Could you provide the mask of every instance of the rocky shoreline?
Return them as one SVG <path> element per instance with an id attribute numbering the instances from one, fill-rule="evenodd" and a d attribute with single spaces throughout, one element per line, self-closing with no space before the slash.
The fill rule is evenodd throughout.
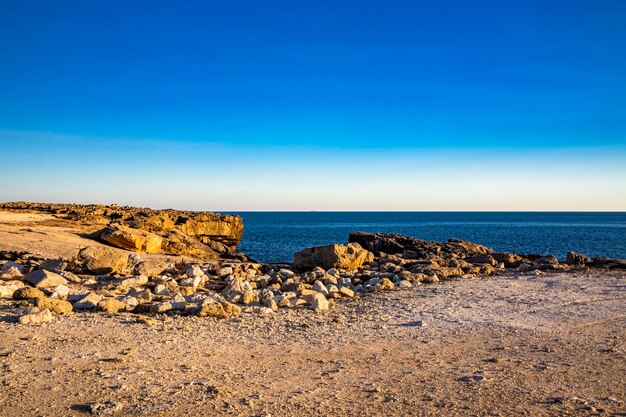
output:
<path id="1" fill-rule="evenodd" d="M 395 234 L 352 232 L 347 243 L 307 248 L 295 254 L 293 264 L 266 264 L 250 261 L 235 249 L 243 234 L 243 222 L 239 216 L 169 210 L 156 210 L 114 206 L 14 203 L 0 204 L 0 210 L 18 213 L 41 213 L 52 215 L 51 224 L 80 224 L 88 238 L 101 244 L 82 248 L 71 259 L 47 258 L 23 251 L 0 250 L 0 298 L 14 302 L 20 309 L 14 320 L 24 324 L 39 324 L 53 321 L 57 316 L 76 312 L 97 311 L 112 314 L 133 314 L 137 321 L 155 324 L 154 315 L 190 315 L 223 319 L 246 313 L 270 315 L 282 309 L 310 309 L 320 312 L 332 309 L 339 300 L 361 297 L 373 292 L 399 290 L 455 279 L 461 280 L 513 272 L 538 275 L 548 271 L 584 271 L 593 268 L 626 269 L 626 261 L 618 259 L 593 258 L 571 252 L 562 261 L 553 256 L 525 255 L 499 252 L 475 243 L 454 239 L 444 242 L 431 242 Z M 178 255 L 173 259 L 146 258 L 146 254 Z"/>

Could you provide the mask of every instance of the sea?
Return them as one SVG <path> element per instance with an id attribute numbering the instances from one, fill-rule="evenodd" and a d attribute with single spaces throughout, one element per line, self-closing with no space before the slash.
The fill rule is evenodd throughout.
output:
<path id="1" fill-rule="evenodd" d="M 347 242 L 349 234 L 354 231 L 398 233 L 425 240 L 446 241 L 452 237 L 470 241 L 488 246 L 498 251 L 542 255 L 553 254 L 563 259 L 570 250 L 592 257 L 626 258 L 626 212 L 238 212 L 244 219 L 244 235 L 238 249 L 258 262 L 292 262 L 294 253 L 307 247 Z"/>

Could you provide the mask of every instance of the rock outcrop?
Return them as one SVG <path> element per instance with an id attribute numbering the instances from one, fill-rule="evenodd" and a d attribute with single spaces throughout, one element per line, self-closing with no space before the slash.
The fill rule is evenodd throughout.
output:
<path id="1" fill-rule="evenodd" d="M 220 258 L 246 260 L 244 255 L 237 251 L 236 247 L 240 242 L 243 235 L 243 222 L 241 217 L 236 215 L 225 215 L 208 212 L 181 211 L 172 209 L 160 210 L 113 205 L 46 204 L 41 203 L 16 202 L 0 204 L 0 209 L 15 211 L 44 213 L 53 215 L 60 222 L 72 222 L 89 231 L 92 238 L 123 249 L 135 251 L 189 256 L 206 259 L 216 259 Z"/>

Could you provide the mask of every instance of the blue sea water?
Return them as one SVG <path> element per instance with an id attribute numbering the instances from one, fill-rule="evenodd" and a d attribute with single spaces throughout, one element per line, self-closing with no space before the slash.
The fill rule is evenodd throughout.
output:
<path id="1" fill-rule="evenodd" d="M 239 249 L 253 259 L 262 262 L 292 262 L 294 253 L 306 247 L 347 242 L 349 233 L 355 231 L 399 233 L 426 240 L 445 241 L 451 237 L 467 240 L 489 246 L 496 250 L 525 254 L 553 254 L 562 259 L 570 249 L 593 257 L 600 256 L 626 258 L 626 212 L 398 212 L 239 212 L 244 220 L 244 236 Z"/>

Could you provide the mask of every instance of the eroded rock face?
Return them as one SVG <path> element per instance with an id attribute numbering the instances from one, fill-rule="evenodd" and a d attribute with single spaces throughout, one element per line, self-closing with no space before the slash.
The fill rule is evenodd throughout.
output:
<path id="1" fill-rule="evenodd" d="M 351 243 L 347 244 L 335 244 L 323 246 L 307 248 L 299 252 L 294 255 L 294 268 L 298 270 L 306 270 L 320 267 L 325 269 L 338 268 L 352 270 L 359 268 L 366 262 L 373 260 L 373 255 L 356 243 Z"/>
<path id="2" fill-rule="evenodd" d="M 161 251 L 162 237 L 152 233 L 116 224 L 113 224 L 101 230 L 100 239 L 114 246 L 133 251 L 152 253 L 158 253 Z"/>
<path id="3" fill-rule="evenodd" d="M 129 250 L 190 256 L 209 259 L 223 258 L 245 260 L 245 256 L 235 249 L 243 235 L 243 221 L 240 216 L 203 212 L 181 211 L 169 209 L 159 210 L 112 205 L 43 204 L 38 203 L 17 202 L 0 204 L 1 209 L 16 211 L 41 212 L 53 215 L 64 221 L 76 222 L 82 227 L 90 227 L 94 238 L 114 246 Z"/>

